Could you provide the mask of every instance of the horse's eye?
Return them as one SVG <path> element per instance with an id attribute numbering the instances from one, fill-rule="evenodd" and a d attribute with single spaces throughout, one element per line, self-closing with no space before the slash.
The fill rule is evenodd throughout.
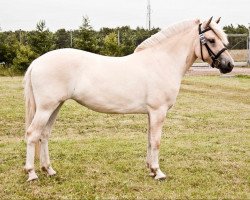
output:
<path id="1" fill-rule="evenodd" d="M 209 42 L 213 44 L 215 43 L 215 39 L 208 39 Z"/>

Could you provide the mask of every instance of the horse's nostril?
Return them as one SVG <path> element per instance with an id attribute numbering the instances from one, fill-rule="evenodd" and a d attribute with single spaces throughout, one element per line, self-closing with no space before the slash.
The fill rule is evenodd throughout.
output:
<path id="1" fill-rule="evenodd" d="M 229 68 L 233 68 L 234 66 L 234 64 L 230 62 L 228 62 L 228 66 Z"/>

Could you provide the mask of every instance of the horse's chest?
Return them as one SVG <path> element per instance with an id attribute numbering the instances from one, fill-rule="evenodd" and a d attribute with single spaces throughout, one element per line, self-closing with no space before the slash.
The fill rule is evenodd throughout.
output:
<path id="1" fill-rule="evenodd" d="M 161 84 L 161 86 L 151 88 L 148 93 L 148 99 L 147 97 L 148 105 L 149 105 L 156 108 L 159 107 L 163 106 L 163 105 L 169 108 L 173 106 L 175 102 L 179 92 L 180 86 L 179 84 L 164 84 L 166 85 Z"/>

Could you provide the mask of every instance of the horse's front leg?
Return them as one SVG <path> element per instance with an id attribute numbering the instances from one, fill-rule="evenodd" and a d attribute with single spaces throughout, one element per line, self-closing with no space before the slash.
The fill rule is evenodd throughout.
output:
<path id="1" fill-rule="evenodd" d="M 167 109 L 161 108 L 159 109 L 149 109 L 148 117 L 149 119 L 148 141 L 147 160 L 147 164 L 151 171 L 150 175 L 155 177 L 155 179 L 165 179 L 166 175 L 160 170 L 159 163 L 159 154 L 160 142 L 162 130 L 163 125 L 166 114 Z"/>

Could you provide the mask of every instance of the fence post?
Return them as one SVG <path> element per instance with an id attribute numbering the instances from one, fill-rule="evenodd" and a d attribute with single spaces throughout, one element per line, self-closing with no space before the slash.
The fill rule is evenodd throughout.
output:
<path id="1" fill-rule="evenodd" d="M 72 49 L 73 45 L 73 34 L 71 29 L 70 31 L 70 46 Z"/>
<path id="2" fill-rule="evenodd" d="M 118 28 L 117 41 L 118 47 L 120 44 L 120 30 Z"/>
<path id="3" fill-rule="evenodd" d="M 22 31 L 23 30 L 19 29 L 19 39 L 20 45 L 22 42 Z"/>
<path id="4" fill-rule="evenodd" d="M 249 67 L 250 65 L 250 23 L 248 23 L 248 41 L 247 45 L 248 49 L 248 63 L 247 61 Z"/>

